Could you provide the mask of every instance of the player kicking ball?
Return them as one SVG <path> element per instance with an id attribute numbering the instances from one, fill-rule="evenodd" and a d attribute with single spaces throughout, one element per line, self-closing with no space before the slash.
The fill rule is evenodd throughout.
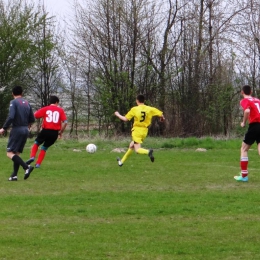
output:
<path id="1" fill-rule="evenodd" d="M 158 109 L 154 107 L 148 106 L 144 104 L 145 100 L 145 96 L 141 94 L 136 97 L 136 102 L 137 106 L 132 107 L 128 113 L 123 117 L 117 110 L 114 114 L 121 120 L 126 122 L 134 119 L 134 122 L 132 130 L 132 140 L 127 151 L 121 160 L 118 156 L 117 161 L 119 166 L 123 166 L 124 163 L 133 152 L 134 150 L 138 154 L 148 155 L 151 161 L 154 162 L 154 157 L 152 149 L 147 149 L 141 148 L 141 145 L 145 139 L 148 133 L 148 129 L 154 116 L 160 117 L 160 121 L 164 121 L 165 119 L 163 112 Z"/>

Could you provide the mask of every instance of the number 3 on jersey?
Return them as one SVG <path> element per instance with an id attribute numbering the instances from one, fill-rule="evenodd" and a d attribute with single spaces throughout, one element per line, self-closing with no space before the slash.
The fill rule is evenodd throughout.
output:
<path id="1" fill-rule="evenodd" d="M 58 111 L 54 111 L 48 110 L 46 112 L 47 116 L 46 118 L 46 122 L 47 122 L 51 123 L 49 122 L 58 123 L 59 121 L 59 119 L 60 115 Z"/>
<path id="2" fill-rule="evenodd" d="M 146 112 L 142 111 L 141 114 L 141 118 L 140 122 L 144 122 L 146 117 Z"/>

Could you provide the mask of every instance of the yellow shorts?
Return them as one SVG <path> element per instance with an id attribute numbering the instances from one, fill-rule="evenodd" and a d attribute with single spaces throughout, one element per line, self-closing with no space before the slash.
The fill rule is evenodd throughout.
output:
<path id="1" fill-rule="evenodd" d="M 143 143 L 143 142 L 146 137 L 148 133 L 148 128 L 142 127 L 134 127 L 132 130 L 132 140 L 137 143 Z"/>

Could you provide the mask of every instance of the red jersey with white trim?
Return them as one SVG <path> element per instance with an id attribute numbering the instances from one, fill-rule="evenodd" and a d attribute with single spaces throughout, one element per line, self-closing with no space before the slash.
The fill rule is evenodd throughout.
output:
<path id="1" fill-rule="evenodd" d="M 36 119 L 43 118 L 42 127 L 43 129 L 58 130 L 58 132 L 61 128 L 62 122 L 66 121 L 67 119 L 66 115 L 64 111 L 61 107 L 54 105 L 51 105 L 44 107 L 35 112 L 34 115 Z"/>
<path id="2" fill-rule="evenodd" d="M 258 122 L 260 123 L 260 100 L 256 98 L 252 97 L 248 98 L 245 98 L 240 101 L 240 104 L 243 109 L 243 110 L 250 109 L 249 120 L 249 124 L 253 123 Z"/>

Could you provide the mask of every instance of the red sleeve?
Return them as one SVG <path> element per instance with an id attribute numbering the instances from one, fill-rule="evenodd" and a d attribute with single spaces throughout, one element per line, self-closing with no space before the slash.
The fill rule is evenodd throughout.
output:
<path id="1" fill-rule="evenodd" d="M 61 121 L 66 121 L 67 119 L 66 115 L 63 109 L 62 108 Z"/>
<path id="2" fill-rule="evenodd" d="M 35 118 L 37 119 L 41 118 L 45 116 L 45 110 L 46 109 L 42 108 L 38 110 L 34 113 Z"/>
<path id="3" fill-rule="evenodd" d="M 245 110 L 250 107 L 250 103 L 248 99 L 242 99 L 240 103 L 240 104 L 243 109 L 244 110 Z"/>

